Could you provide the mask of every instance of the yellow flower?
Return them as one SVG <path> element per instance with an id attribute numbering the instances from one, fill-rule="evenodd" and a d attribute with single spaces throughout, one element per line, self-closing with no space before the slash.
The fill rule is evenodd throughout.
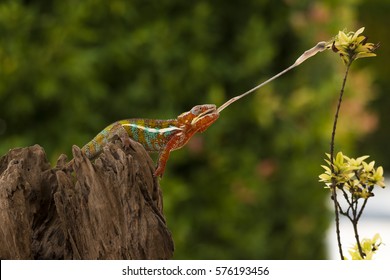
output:
<path id="1" fill-rule="evenodd" d="M 383 173 L 383 167 L 381 166 L 379 166 L 374 173 L 372 177 L 373 182 L 377 185 L 383 188 L 385 187 Z"/>
<path id="2" fill-rule="evenodd" d="M 349 193 L 355 198 L 359 199 L 360 198 L 366 199 L 370 197 L 374 196 L 373 190 L 375 185 L 385 188 L 383 173 L 383 167 L 380 166 L 375 169 L 375 160 L 368 163 L 365 160 L 370 156 L 362 156 L 356 159 L 348 157 L 341 152 L 338 152 L 332 164 L 330 160 L 325 160 L 328 165 L 321 165 L 325 171 L 319 177 L 319 181 L 324 183 L 326 188 L 330 188 L 333 186 L 340 189 L 343 189 Z M 326 154 L 329 159 L 332 157 L 328 154 Z"/>
<path id="3" fill-rule="evenodd" d="M 364 238 L 361 242 L 361 246 L 364 256 L 364 258 L 360 255 L 359 250 L 357 245 L 353 246 L 349 251 L 350 256 L 351 254 L 352 260 L 372 260 L 373 256 L 376 252 L 381 244 L 382 244 L 382 240 L 379 234 L 377 232 L 372 239 Z"/>
<path id="4" fill-rule="evenodd" d="M 332 45 L 332 50 L 340 55 L 345 65 L 349 65 L 355 60 L 359 58 L 370 57 L 377 56 L 374 52 L 379 46 L 379 44 L 367 43 L 367 36 L 361 35 L 364 30 L 364 26 L 355 32 L 350 32 L 346 33 L 343 31 L 339 31 L 338 35 L 335 38 Z"/>

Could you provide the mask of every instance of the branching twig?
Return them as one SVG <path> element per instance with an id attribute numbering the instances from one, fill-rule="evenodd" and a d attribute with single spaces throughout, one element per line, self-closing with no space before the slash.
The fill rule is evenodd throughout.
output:
<path id="1" fill-rule="evenodd" d="M 359 220 L 363 212 L 363 210 L 364 210 L 368 200 L 368 198 L 365 198 L 365 199 L 361 208 L 357 216 L 357 221 Z"/>

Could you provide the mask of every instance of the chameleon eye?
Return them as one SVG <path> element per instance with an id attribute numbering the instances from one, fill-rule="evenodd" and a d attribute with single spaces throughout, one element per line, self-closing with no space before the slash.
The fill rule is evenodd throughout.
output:
<path id="1" fill-rule="evenodd" d="M 191 113 L 195 115 L 199 115 L 200 114 L 202 110 L 200 105 L 196 105 L 198 106 L 194 106 L 191 110 Z"/>

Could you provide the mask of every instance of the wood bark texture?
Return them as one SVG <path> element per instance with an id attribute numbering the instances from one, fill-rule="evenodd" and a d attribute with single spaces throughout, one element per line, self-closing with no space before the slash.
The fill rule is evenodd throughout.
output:
<path id="1" fill-rule="evenodd" d="M 66 155 L 61 155 L 55 168 L 51 167 L 42 148 L 37 145 L 30 147 L 13 149 L 0 159 L 0 259 L 170 259 L 173 255 L 174 247 L 172 238 L 163 215 L 162 195 L 157 178 L 153 178 L 154 163 L 140 144 L 131 140 L 124 145 L 119 139 L 114 139 L 105 147 L 103 152 L 93 163 L 83 155 L 77 145 L 72 148 L 74 158 L 73 171 L 65 167 Z"/>

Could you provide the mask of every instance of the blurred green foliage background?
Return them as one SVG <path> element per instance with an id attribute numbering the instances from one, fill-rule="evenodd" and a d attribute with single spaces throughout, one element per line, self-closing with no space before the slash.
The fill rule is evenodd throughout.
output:
<path id="1" fill-rule="evenodd" d="M 341 29 L 354 30 L 364 25 L 370 42 L 381 42 L 378 57 L 355 62 L 349 77 L 336 140 L 336 151 L 341 150 L 353 157 L 369 153 L 380 165 L 389 168 L 389 135 L 383 124 L 390 122 L 387 110 L 390 98 L 386 93 L 390 86 L 386 69 L 389 62 L 387 17 L 390 10 L 387 0 L 306 1 L 288 0 L 281 1 L 261 0 L 236 1 L 124 0 L 49 1 L 45 0 L 2 0 L 0 4 L 0 155 L 12 148 L 40 144 L 53 164 L 62 152 L 71 157 L 71 145 L 82 146 L 107 125 L 117 120 L 134 117 L 155 118 L 173 118 L 197 104 L 212 103 L 219 105 L 231 97 L 247 90 L 293 63 L 300 54 L 320 41 L 329 40 Z M 185 148 L 172 153 L 161 185 L 164 193 L 164 210 L 175 241 L 175 259 L 326 259 L 324 239 L 331 217 L 326 207 L 330 196 L 318 182 L 324 155 L 328 151 L 334 111 L 344 72 L 342 61 L 329 51 L 318 55 L 258 92 L 241 100 L 222 112 L 220 119 L 203 134 L 195 136 Z"/>

